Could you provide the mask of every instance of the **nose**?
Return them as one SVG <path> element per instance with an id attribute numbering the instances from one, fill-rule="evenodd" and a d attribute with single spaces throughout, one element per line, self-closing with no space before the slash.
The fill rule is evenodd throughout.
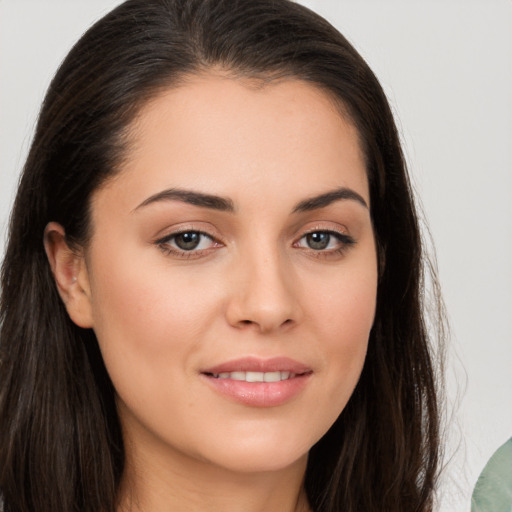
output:
<path id="1" fill-rule="evenodd" d="M 227 320 L 230 325 L 240 329 L 254 329 L 261 333 L 270 333 L 290 327 L 300 321 L 301 312 L 297 279 L 289 262 L 276 251 L 274 254 L 253 255 L 249 258 L 240 258 L 240 262 L 232 270 L 232 287 L 226 313 Z"/>

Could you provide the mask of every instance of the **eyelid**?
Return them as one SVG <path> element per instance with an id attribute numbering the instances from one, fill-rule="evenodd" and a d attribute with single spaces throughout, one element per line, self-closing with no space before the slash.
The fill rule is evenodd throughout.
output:
<path id="1" fill-rule="evenodd" d="M 332 225 L 334 224 L 329 222 L 327 223 L 317 223 L 313 226 L 305 229 L 295 239 L 293 246 L 303 251 L 310 256 L 317 258 L 333 258 L 342 257 L 350 248 L 356 244 L 355 238 L 348 233 L 348 229 L 344 226 L 342 227 L 338 224 Z M 299 245 L 304 238 L 313 233 L 326 233 L 336 237 L 339 243 L 339 247 L 327 249 L 316 249 Z"/>
<path id="2" fill-rule="evenodd" d="M 189 230 L 178 231 L 170 233 L 166 236 L 162 237 L 155 241 L 156 244 L 163 244 L 169 241 L 170 240 L 174 239 L 180 235 L 186 233 L 197 233 L 215 242 L 217 242 L 217 241 L 213 236 L 206 232 L 195 229 L 193 230 L 189 229 Z"/>
<path id="3" fill-rule="evenodd" d="M 351 245 L 355 243 L 354 238 L 347 234 L 341 231 L 332 229 L 333 228 L 327 229 L 316 229 L 304 232 L 294 243 L 295 244 L 304 238 L 314 233 L 326 233 L 334 236 L 342 243 L 346 245 Z"/>
<path id="4" fill-rule="evenodd" d="M 169 226 L 164 229 L 160 230 L 158 234 L 153 238 L 153 243 L 157 243 L 186 232 L 197 232 L 209 237 L 219 242 L 221 241 L 221 237 L 217 230 L 203 222 L 195 224 L 193 223 L 182 223 L 175 226 Z"/>
<path id="5" fill-rule="evenodd" d="M 296 241 L 307 235 L 312 233 L 319 232 L 328 232 L 340 235 L 342 237 L 346 237 L 353 238 L 346 227 L 337 223 L 327 222 L 325 223 L 316 223 L 310 227 L 303 228 L 300 233 L 296 238 Z"/>
<path id="6" fill-rule="evenodd" d="M 224 244 L 218 235 L 212 233 L 213 229 L 205 229 L 201 226 L 187 224 L 172 228 L 168 228 L 164 230 L 165 234 L 157 237 L 153 242 L 158 248 L 168 255 L 180 258 L 192 259 L 207 255 L 209 253 L 214 250 L 224 246 Z M 212 240 L 212 246 L 204 249 L 194 249 L 186 250 L 171 246 L 170 242 L 175 238 L 181 234 L 191 232 L 197 233 Z"/>

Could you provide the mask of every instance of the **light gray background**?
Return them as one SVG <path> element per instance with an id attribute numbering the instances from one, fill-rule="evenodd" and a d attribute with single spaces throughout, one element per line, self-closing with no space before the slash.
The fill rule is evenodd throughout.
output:
<path id="1" fill-rule="evenodd" d="M 399 0 L 302 0 L 307 5 L 328 18 L 361 52 L 382 82 L 396 114 L 416 190 L 421 199 L 437 250 L 439 271 L 452 330 L 448 369 L 448 453 L 440 511 L 445 512 L 468 511 L 471 490 L 481 469 L 496 448 L 512 435 L 512 8 L 511 0 Z M 40 103 L 52 74 L 75 40 L 94 21 L 117 4 L 119 0 L 0 0 L 0 249 L 3 253 L 6 224 L 17 179 L 25 158 Z"/>

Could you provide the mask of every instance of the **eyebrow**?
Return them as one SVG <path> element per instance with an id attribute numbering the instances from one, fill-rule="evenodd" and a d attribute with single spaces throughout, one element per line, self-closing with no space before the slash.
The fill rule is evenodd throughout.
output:
<path id="1" fill-rule="evenodd" d="M 151 204 L 163 201 L 175 200 L 187 203 L 196 206 L 203 207 L 226 212 L 234 212 L 235 208 L 232 200 L 231 199 L 209 194 L 175 188 L 171 188 L 152 195 L 136 207 L 134 211 Z"/>
<path id="2" fill-rule="evenodd" d="M 315 196 L 304 200 L 298 203 L 294 208 L 293 213 L 304 212 L 323 208 L 339 200 L 352 200 L 358 202 L 368 210 L 368 204 L 361 195 L 352 189 L 345 187 L 340 187 L 338 189 Z"/>
<path id="3" fill-rule="evenodd" d="M 153 195 L 146 199 L 133 210 L 135 211 L 148 205 L 164 201 L 181 201 L 192 205 L 216 210 L 226 212 L 235 212 L 235 207 L 233 201 L 228 198 L 194 191 L 174 188 L 164 190 Z M 298 203 L 293 209 L 293 213 L 305 212 L 323 208 L 328 206 L 334 202 L 341 200 L 352 200 L 357 202 L 368 209 L 368 205 L 362 196 L 352 189 L 345 187 L 340 187 L 338 189 L 308 198 Z"/>

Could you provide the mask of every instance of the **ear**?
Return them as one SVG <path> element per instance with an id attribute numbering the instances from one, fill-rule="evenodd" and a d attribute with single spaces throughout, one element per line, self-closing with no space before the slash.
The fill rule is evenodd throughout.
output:
<path id="1" fill-rule="evenodd" d="M 93 324 L 89 278 L 83 254 L 70 248 L 67 242 L 64 228 L 59 223 L 51 222 L 46 226 L 44 234 L 44 246 L 51 267 L 58 291 L 64 303 L 71 320 L 77 325 L 84 328 L 91 328 Z"/>

